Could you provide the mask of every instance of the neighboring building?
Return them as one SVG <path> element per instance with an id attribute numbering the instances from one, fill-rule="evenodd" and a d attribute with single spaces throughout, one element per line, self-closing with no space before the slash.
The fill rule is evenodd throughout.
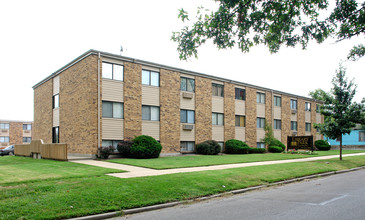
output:
<path id="1" fill-rule="evenodd" d="M 1 120 L 0 118 L 0 148 L 2 148 L 11 145 L 17 144 L 30 143 L 32 139 L 32 122 L 28 121 L 21 121 L 5 120 Z"/>
<path id="2" fill-rule="evenodd" d="M 353 129 L 350 134 L 343 135 L 342 138 L 342 145 L 345 146 L 351 146 L 355 147 L 357 146 L 361 146 L 365 147 L 365 130 L 357 129 Z M 335 139 L 330 139 L 326 137 L 325 138 L 331 145 L 332 146 L 339 146 L 340 144 L 340 143 L 339 139 L 333 140 Z"/>
<path id="3" fill-rule="evenodd" d="M 323 138 L 313 128 L 313 123 L 321 123 L 323 119 L 320 114 L 315 111 L 318 103 L 312 99 L 270 89 L 181 69 L 94 50 L 89 50 L 34 86 L 34 126 L 33 139 L 42 139 L 46 143 L 57 142 L 68 143 L 68 153 L 75 155 L 91 155 L 97 153 L 97 146 L 106 145 L 115 145 L 121 140 L 131 139 L 142 134 L 149 135 L 160 141 L 163 147 L 162 154 L 178 154 L 186 152 L 193 152 L 196 144 L 206 140 L 213 139 L 222 144 L 227 140 L 234 138 L 244 141 L 251 147 L 263 147 L 264 127 L 265 119 L 273 125 L 275 137 L 286 144 L 288 135 L 314 135 L 314 140 Z"/>

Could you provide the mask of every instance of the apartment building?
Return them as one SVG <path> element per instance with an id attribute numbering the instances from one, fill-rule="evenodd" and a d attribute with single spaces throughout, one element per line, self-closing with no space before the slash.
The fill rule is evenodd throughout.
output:
<path id="1" fill-rule="evenodd" d="M 91 155 L 97 153 L 97 146 L 108 145 L 117 145 L 118 141 L 130 139 L 143 134 L 152 136 L 159 141 L 163 147 L 161 155 L 174 155 L 194 151 L 195 144 L 211 139 L 218 141 L 222 145 L 227 140 L 234 138 L 244 141 L 251 147 L 265 147 L 262 141 L 264 134 L 264 123 L 270 123 L 273 127 L 275 137 L 286 144 L 288 135 L 313 135 L 315 140 L 323 138 L 313 128 L 313 123 L 321 123 L 323 119 L 316 109 L 320 103 L 313 99 L 244 83 L 145 61 L 94 50 L 89 50 L 34 86 L 34 124 L 33 139 L 42 139 L 46 143 L 68 143 L 68 153 L 75 155 Z"/>
<path id="2" fill-rule="evenodd" d="M 0 148 L 3 148 L 9 146 L 9 145 L 20 144 L 30 143 L 32 139 L 32 122 L 30 121 L 21 121 L 5 120 L 1 120 L 0 118 Z"/>

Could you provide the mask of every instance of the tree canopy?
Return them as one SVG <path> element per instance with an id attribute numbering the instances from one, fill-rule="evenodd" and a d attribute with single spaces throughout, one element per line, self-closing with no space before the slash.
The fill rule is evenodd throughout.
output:
<path id="1" fill-rule="evenodd" d="M 302 1 L 294 0 L 220 0 L 218 10 L 210 12 L 202 7 L 198 7 L 196 19 L 191 26 L 185 26 L 180 32 L 173 32 L 172 40 L 178 43 L 179 58 L 185 60 L 193 56 L 197 57 L 198 52 L 198 48 L 208 40 L 212 40 L 215 45 L 220 49 L 231 48 L 237 45 L 243 52 L 249 52 L 250 48 L 255 45 L 262 44 L 266 45 L 272 53 L 277 53 L 282 45 L 293 47 L 299 43 L 305 50 L 309 41 L 314 40 L 319 43 L 323 42 L 327 38 L 331 36 L 335 37 L 339 41 L 349 39 L 356 36 L 365 34 L 365 1 L 361 5 L 355 0 L 336 0 L 336 6 L 332 13 L 326 19 L 319 16 L 329 7 L 328 0 L 306 0 Z M 361 44 L 355 46 L 348 55 L 348 59 L 356 60 L 365 55 L 365 46 Z M 189 14 L 184 9 L 180 9 L 178 17 L 184 22 L 189 21 Z"/>

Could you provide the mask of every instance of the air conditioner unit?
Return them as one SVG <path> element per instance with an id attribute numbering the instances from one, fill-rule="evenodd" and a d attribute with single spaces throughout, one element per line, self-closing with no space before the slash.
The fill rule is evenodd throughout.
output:
<path id="1" fill-rule="evenodd" d="M 193 93 L 183 92 L 182 95 L 182 97 L 188 99 L 192 99 L 193 97 Z"/>
<path id="2" fill-rule="evenodd" d="M 297 112 L 297 110 L 293 109 L 291 111 L 292 114 L 296 114 Z"/>
<path id="3" fill-rule="evenodd" d="M 183 126 L 183 130 L 193 130 L 194 126 L 190 124 L 184 124 Z"/>
<path id="4" fill-rule="evenodd" d="M 6 129 L 2 129 L 1 132 L 7 133 L 9 131 Z"/>
<path id="5" fill-rule="evenodd" d="M 24 133 L 30 133 L 30 130 L 24 130 Z"/>

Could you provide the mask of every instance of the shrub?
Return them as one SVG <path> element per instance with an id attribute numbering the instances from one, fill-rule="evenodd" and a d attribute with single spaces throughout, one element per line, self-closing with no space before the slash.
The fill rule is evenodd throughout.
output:
<path id="1" fill-rule="evenodd" d="M 199 154 L 210 155 L 214 155 L 218 154 L 221 150 L 221 148 L 217 141 L 212 140 L 208 140 L 196 145 L 196 152 Z"/>
<path id="2" fill-rule="evenodd" d="M 321 151 L 327 151 L 331 149 L 331 146 L 327 141 L 323 140 L 317 140 L 316 142 L 315 140 L 315 145 L 318 150 Z"/>
<path id="3" fill-rule="evenodd" d="M 286 147 L 282 142 L 277 139 L 274 139 L 270 145 L 268 146 L 277 146 L 282 148 L 284 152 L 286 148 Z"/>
<path id="4" fill-rule="evenodd" d="M 282 147 L 276 146 L 269 146 L 268 149 L 269 152 L 275 153 L 279 153 L 283 152 L 283 151 Z"/>
<path id="5" fill-rule="evenodd" d="M 264 148 L 250 148 L 249 151 L 250 154 L 261 153 L 265 153 L 266 151 L 266 149 Z"/>
<path id="6" fill-rule="evenodd" d="M 130 157 L 131 151 L 131 147 L 133 143 L 133 141 L 123 140 L 118 143 L 117 148 L 118 152 L 121 154 L 125 157 Z"/>
<path id="7" fill-rule="evenodd" d="M 158 142 L 152 137 L 146 135 L 142 135 L 137 137 L 136 136 L 133 140 L 132 139 L 133 143 L 130 149 L 130 157 L 140 159 L 154 158 L 158 158 L 162 149 L 162 145 Z"/>
<path id="8" fill-rule="evenodd" d="M 249 153 L 250 147 L 244 142 L 239 140 L 233 139 L 229 140 L 228 139 L 225 143 L 225 153 L 230 154 L 245 154 Z"/>
<path id="9" fill-rule="evenodd" d="M 109 159 L 107 158 L 111 155 L 110 154 L 114 152 L 115 148 L 116 147 L 110 146 L 103 146 L 98 148 L 100 155 L 101 158 L 104 159 Z"/>

